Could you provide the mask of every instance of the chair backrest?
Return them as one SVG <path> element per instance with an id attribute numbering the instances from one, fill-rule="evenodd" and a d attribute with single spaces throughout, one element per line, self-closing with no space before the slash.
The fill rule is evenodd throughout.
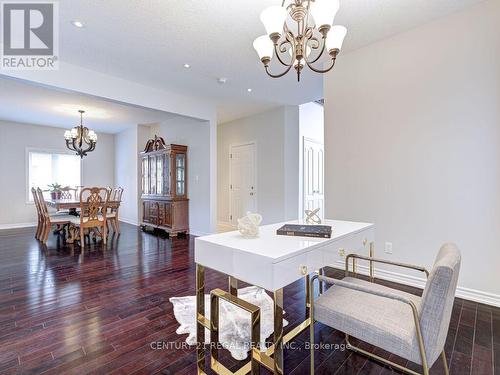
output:
<path id="1" fill-rule="evenodd" d="M 31 189 L 31 194 L 32 192 L 33 199 L 38 216 L 39 215 L 41 214 L 39 205 L 37 192 L 35 188 L 33 186 Z"/>
<path id="2" fill-rule="evenodd" d="M 35 206 L 37 212 L 38 220 L 39 221 L 43 220 L 43 215 L 41 209 L 37 191 L 33 186 L 31 189 L 31 190 Z"/>
<path id="3" fill-rule="evenodd" d="M 91 188 L 85 188 L 80 191 L 80 219 L 81 225 L 90 226 L 102 226 L 106 219 L 106 215 L 100 214 L 107 211 L 107 207 L 110 195 L 109 189 L 102 187 L 93 187 Z"/>
<path id="4" fill-rule="evenodd" d="M 118 187 L 114 188 L 109 187 L 110 191 L 110 201 L 115 202 L 121 202 L 122 196 L 124 190 L 122 187 Z M 111 207 L 109 209 L 111 214 L 112 213 L 117 213 L 119 208 L 119 203 L 117 207 L 116 203 Z"/>
<path id="5" fill-rule="evenodd" d="M 50 220 L 50 216 L 48 210 L 43 193 L 43 191 L 39 188 L 37 188 L 38 204 L 40 211 L 41 217 L 46 220 Z"/>
<path id="6" fill-rule="evenodd" d="M 67 186 L 60 189 L 60 199 L 76 199 L 77 195 L 78 188 L 74 188 L 69 186 Z"/>
<path id="7" fill-rule="evenodd" d="M 122 198 L 122 196 L 124 189 L 121 187 L 116 187 L 118 188 L 114 188 L 113 190 L 111 199 L 112 201 L 121 202 Z"/>
<path id="8" fill-rule="evenodd" d="M 460 252 L 454 244 L 449 243 L 442 246 L 437 256 L 433 267 L 430 273 L 422 296 L 422 300 L 420 308 L 420 323 L 426 350 L 427 359 L 430 365 L 438 358 L 444 347 L 445 341 L 447 336 L 458 280 L 461 262 L 461 257 Z"/>

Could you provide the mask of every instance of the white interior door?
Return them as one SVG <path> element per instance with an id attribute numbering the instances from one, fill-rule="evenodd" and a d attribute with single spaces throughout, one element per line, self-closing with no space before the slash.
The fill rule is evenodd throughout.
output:
<path id="1" fill-rule="evenodd" d="M 320 207 L 319 215 L 321 219 L 324 219 L 324 145 L 318 142 L 305 138 L 304 137 L 303 163 L 304 161 L 303 172 L 303 186 L 304 200 L 303 205 L 305 211 L 307 209 L 312 210 Z"/>
<path id="2" fill-rule="evenodd" d="M 254 142 L 249 144 L 235 145 L 230 147 L 230 215 L 229 220 L 232 226 L 237 225 L 237 219 L 243 217 L 249 211 L 256 212 L 257 208 L 256 173 L 256 154 Z"/>

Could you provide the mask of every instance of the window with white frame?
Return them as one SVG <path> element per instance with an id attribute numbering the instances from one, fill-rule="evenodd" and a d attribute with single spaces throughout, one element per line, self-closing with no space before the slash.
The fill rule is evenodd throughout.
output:
<path id="1" fill-rule="evenodd" d="M 32 187 L 38 188 L 39 187 L 43 190 L 47 190 L 49 184 L 58 183 L 63 187 L 67 186 L 74 187 L 81 186 L 81 160 L 79 156 L 62 152 L 45 151 L 35 150 L 28 150 L 27 154 L 28 162 L 28 174 L 27 179 L 28 184 L 27 195 L 29 201 L 33 201 L 31 190 Z"/>

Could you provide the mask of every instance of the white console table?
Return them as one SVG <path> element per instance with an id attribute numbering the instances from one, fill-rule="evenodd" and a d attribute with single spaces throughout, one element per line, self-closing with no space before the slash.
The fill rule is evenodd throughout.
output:
<path id="1" fill-rule="evenodd" d="M 197 309 L 198 373 L 204 374 L 205 361 L 204 338 L 206 328 L 211 329 L 211 367 L 218 374 L 232 374 L 218 360 L 217 346 L 218 340 L 218 303 L 220 298 L 240 306 L 252 314 L 252 342 L 259 342 L 260 328 L 260 313 L 256 307 L 237 298 L 237 280 L 264 288 L 274 294 L 274 344 L 264 354 L 257 348 L 252 349 L 252 360 L 234 374 L 257 373 L 261 364 L 276 374 L 283 374 L 283 345 L 309 326 L 309 318 L 283 337 L 283 288 L 288 285 L 302 278 L 306 278 L 306 291 L 308 291 L 309 274 L 316 271 L 321 272 L 322 268 L 336 264 L 341 255 L 356 252 L 366 252 L 373 256 L 373 248 L 375 229 L 374 224 L 333 220 L 325 220 L 323 224 L 332 226 L 332 235 L 330 239 L 286 236 L 280 236 L 275 233 L 284 223 L 273 224 L 260 227 L 260 236 L 255 239 L 245 239 L 236 231 L 195 238 L 195 248 Z M 204 277 L 205 267 L 227 274 L 229 278 L 229 292 L 217 290 L 211 292 L 212 320 L 205 316 L 204 298 L 205 292 Z M 298 221 L 286 223 L 302 223 Z M 309 297 L 307 292 L 306 303 Z"/>

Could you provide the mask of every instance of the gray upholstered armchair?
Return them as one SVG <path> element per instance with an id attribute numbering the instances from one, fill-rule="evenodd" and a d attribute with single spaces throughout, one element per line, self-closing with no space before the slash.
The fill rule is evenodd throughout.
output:
<path id="1" fill-rule="evenodd" d="M 449 374 L 444 351 L 444 346 L 449 326 L 461 261 L 460 252 L 454 244 L 446 244 L 441 247 L 430 274 L 425 268 L 350 254 L 346 260 L 346 266 L 350 258 L 357 258 L 420 270 L 428 276 L 426 286 L 421 297 L 352 277 L 339 280 L 320 275 L 313 276 L 310 285 L 310 296 L 314 295 L 314 280 L 331 284 L 330 288 L 316 299 L 311 298 L 311 317 L 313 317 L 310 329 L 311 344 L 314 344 L 314 322 L 317 321 L 345 333 L 349 349 L 365 355 L 406 373 L 417 374 L 416 372 L 349 344 L 349 335 L 397 355 L 422 366 L 424 375 L 429 374 L 429 369 L 441 354 L 446 373 Z M 314 345 L 311 345 L 311 374 L 314 374 Z"/>

